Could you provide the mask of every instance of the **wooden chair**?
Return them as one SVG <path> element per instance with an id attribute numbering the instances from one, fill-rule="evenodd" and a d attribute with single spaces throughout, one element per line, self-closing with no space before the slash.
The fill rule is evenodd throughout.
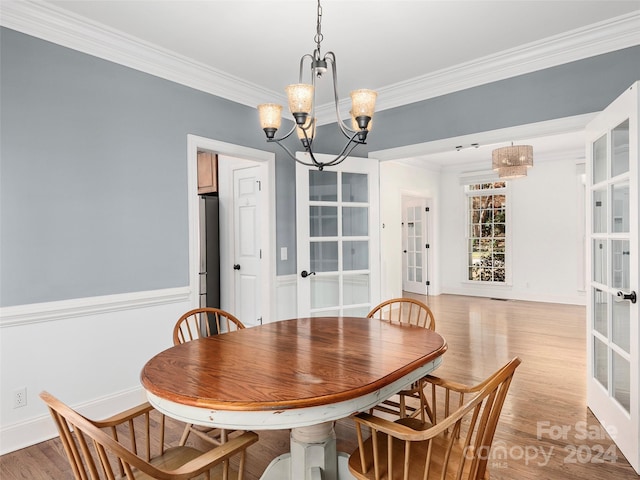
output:
<path id="1" fill-rule="evenodd" d="M 495 431 L 508 390 L 515 371 L 521 361 L 516 357 L 479 385 L 470 389 L 465 388 L 466 393 L 473 393 L 467 401 L 458 399 L 454 406 L 450 406 L 450 397 L 458 397 L 458 385 L 441 380 L 431 383 L 444 394 L 438 401 L 447 403 L 443 411 L 447 413 L 438 422 L 423 422 L 417 418 L 403 418 L 393 421 L 364 413 L 355 416 L 358 441 L 358 447 L 349 457 L 349 469 L 357 479 L 366 480 L 392 479 L 396 480 L 433 479 L 480 480 L 489 478 L 487 467 Z M 365 440 L 363 426 L 370 428 L 370 436 Z"/>
<path id="2" fill-rule="evenodd" d="M 245 328 L 244 324 L 232 314 L 221 309 L 209 307 L 204 307 L 188 311 L 179 318 L 174 328 L 173 335 L 174 346 L 196 339 L 229 332 Z M 201 439 L 218 446 L 225 443 L 230 432 L 223 429 L 204 427 L 188 423 L 178 445 L 186 445 L 188 437 L 192 433 Z"/>
<path id="3" fill-rule="evenodd" d="M 433 313 L 427 305 L 420 301 L 412 298 L 403 298 L 401 297 L 388 300 L 381 303 L 372 309 L 367 316 L 369 318 L 375 318 L 392 323 L 397 323 L 401 325 L 412 325 L 418 327 L 431 329 L 435 331 L 435 318 Z M 375 409 L 402 418 L 408 416 L 414 415 L 420 411 L 419 407 L 406 402 L 408 399 L 413 398 L 420 400 L 420 384 L 417 381 L 408 388 L 399 392 L 397 397 L 390 398 L 373 408 Z"/>
<path id="4" fill-rule="evenodd" d="M 384 301 L 372 309 L 367 316 L 369 318 L 375 318 L 393 323 L 398 323 L 404 325 L 413 325 L 418 327 L 427 328 L 435 331 L 435 318 L 433 313 L 427 305 L 420 301 L 412 298 L 404 298 L 400 297 Z"/>
<path id="5" fill-rule="evenodd" d="M 195 339 L 245 328 L 244 324 L 232 314 L 221 309 L 208 307 L 204 307 L 191 310 L 182 315 L 178 320 L 174 328 L 173 335 L 174 346 Z"/>
<path id="6" fill-rule="evenodd" d="M 258 436 L 252 432 L 246 432 L 222 445 L 205 452 L 187 446 L 169 447 L 165 446 L 165 416 L 146 403 L 101 421 L 93 421 L 83 416 L 47 392 L 43 392 L 39 395 L 48 406 L 57 428 L 76 480 L 151 479 L 176 480 L 189 479 L 243 479 L 246 448 L 258 440 Z M 230 469 L 229 458 L 239 456 L 239 468 L 236 476 Z"/>

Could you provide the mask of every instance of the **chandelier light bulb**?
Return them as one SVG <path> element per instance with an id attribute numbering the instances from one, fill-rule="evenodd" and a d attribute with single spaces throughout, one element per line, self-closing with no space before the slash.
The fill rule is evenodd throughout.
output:
<path id="1" fill-rule="evenodd" d="M 285 89 L 288 99 L 289 109 L 293 115 L 303 113 L 308 115 L 312 111 L 313 104 L 314 86 L 309 84 L 293 84 L 286 87 Z"/>
<path id="2" fill-rule="evenodd" d="M 375 104 L 377 96 L 377 92 L 366 89 L 359 89 L 351 92 L 352 106 L 352 113 L 356 118 L 360 116 L 367 116 L 371 118 L 373 117 L 375 109 Z"/>
<path id="3" fill-rule="evenodd" d="M 268 138 L 274 138 L 276 131 L 281 127 L 281 118 L 282 106 L 278 104 L 262 104 L 257 107 L 261 126 Z"/>

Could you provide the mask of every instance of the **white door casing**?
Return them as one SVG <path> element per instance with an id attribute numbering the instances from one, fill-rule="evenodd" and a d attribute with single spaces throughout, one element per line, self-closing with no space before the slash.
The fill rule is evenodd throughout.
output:
<path id="1" fill-rule="evenodd" d="M 276 317 L 275 292 L 276 279 L 275 268 L 275 233 L 275 157 L 274 153 L 227 143 L 189 134 L 187 138 L 189 234 L 189 276 L 193 307 L 198 306 L 199 280 L 199 254 L 200 248 L 199 215 L 197 185 L 197 149 L 212 151 L 218 154 L 218 180 L 220 204 L 220 268 L 221 308 L 234 313 L 236 301 L 235 297 L 233 261 L 234 232 L 232 187 L 234 170 L 258 166 L 261 170 L 261 182 L 260 202 L 262 206 L 259 227 L 262 250 L 260 293 L 261 316 L 264 322 L 274 321 Z"/>
<path id="2" fill-rule="evenodd" d="M 639 183 L 638 154 L 640 99 L 638 92 L 640 83 L 636 82 L 593 120 L 586 128 L 587 154 L 587 217 L 586 221 L 587 253 L 587 404 L 636 471 L 640 474 L 640 351 L 639 304 L 623 298 L 638 291 L 640 281 L 638 224 L 640 216 L 638 190 Z"/>
<path id="3" fill-rule="evenodd" d="M 297 246 L 297 266 L 298 316 L 338 315 L 364 316 L 380 299 L 380 236 L 379 213 L 379 165 L 377 159 L 349 157 L 344 162 L 322 171 L 296 164 Z M 329 155 L 315 154 L 320 161 L 329 160 Z"/>

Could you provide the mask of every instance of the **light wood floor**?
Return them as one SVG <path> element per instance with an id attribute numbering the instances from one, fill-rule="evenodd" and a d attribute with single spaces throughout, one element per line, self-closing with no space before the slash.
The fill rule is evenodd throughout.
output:
<path id="1" fill-rule="evenodd" d="M 501 301 L 482 298 L 443 295 L 425 299 L 435 313 L 437 331 L 447 338 L 449 349 L 436 375 L 467 383 L 478 382 L 514 356 L 518 356 L 524 361 L 516 372 L 494 441 L 494 455 L 490 464 L 492 480 L 531 480 L 536 479 L 559 480 L 635 480 L 639 478 L 586 407 L 585 364 L 585 307 L 514 301 Z M 58 439 L 55 439 L 0 457 L 0 479 L 5 480 L 73 479 Z M 258 479 L 270 460 L 288 450 L 289 431 L 259 431 L 260 441 L 249 448 L 247 480 Z M 336 423 L 339 450 L 349 452 L 355 448 L 355 436 L 351 420 L 345 419 Z M 563 429 L 567 432 L 564 436 L 551 435 Z"/>

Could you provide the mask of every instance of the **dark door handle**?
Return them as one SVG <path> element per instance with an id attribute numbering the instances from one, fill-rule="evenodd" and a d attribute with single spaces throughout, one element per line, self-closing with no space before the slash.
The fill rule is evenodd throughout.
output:
<path id="1" fill-rule="evenodd" d="M 304 269 L 301 273 L 301 277 L 304 278 L 305 278 L 311 275 L 315 275 L 317 273 L 315 272 L 308 272 L 305 270 Z"/>
<path id="2" fill-rule="evenodd" d="M 242 267 L 238 264 L 234 264 L 233 269 L 236 270 L 240 270 L 241 268 Z"/>
<path id="3" fill-rule="evenodd" d="M 617 297 L 618 297 L 622 300 L 627 300 L 631 301 L 631 303 L 635 304 L 637 300 L 637 296 L 635 291 L 632 291 L 628 294 L 621 291 L 617 291 Z"/>

